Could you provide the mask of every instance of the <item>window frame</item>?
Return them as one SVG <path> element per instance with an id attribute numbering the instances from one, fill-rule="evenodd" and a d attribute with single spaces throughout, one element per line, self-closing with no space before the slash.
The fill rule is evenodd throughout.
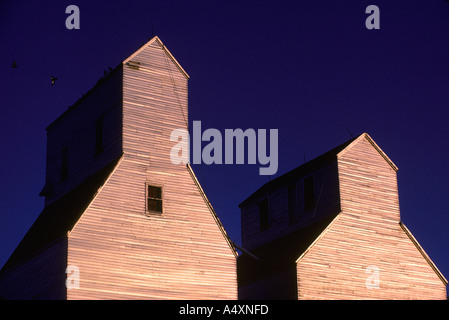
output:
<path id="1" fill-rule="evenodd" d="M 145 185 L 145 212 L 148 214 L 162 215 L 164 212 L 164 188 L 163 186 L 159 184 L 155 184 L 150 182 L 146 182 Z M 151 198 L 151 199 L 156 200 L 160 200 L 161 204 L 161 211 L 151 210 L 150 211 L 149 206 L 148 204 L 150 199 L 149 197 L 149 187 L 160 188 L 160 199 L 158 198 Z"/>

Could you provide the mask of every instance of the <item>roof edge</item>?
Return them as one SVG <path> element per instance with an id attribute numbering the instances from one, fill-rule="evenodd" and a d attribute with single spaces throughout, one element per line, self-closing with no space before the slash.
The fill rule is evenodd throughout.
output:
<path id="1" fill-rule="evenodd" d="M 437 275 L 443 283 L 444 285 L 448 285 L 448 281 L 434 263 L 430 258 L 422 247 L 410 231 L 401 220 L 399 224 L 402 229 L 425 259 L 433 270 L 434 270 Z"/>
<path id="2" fill-rule="evenodd" d="M 437 267 L 410 231 L 401 220 L 399 224 L 401 228 L 407 236 L 415 246 L 427 262 L 441 280 L 445 286 L 448 284 L 448 281 Z M 304 257 L 326 233 L 338 219 L 341 215 L 341 211 L 326 227 L 320 234 L 309 246 L 298 258 L 295 262 L 296 264 L 300 262 Z"/>
<path id="3" fill-rule="evenodd" d="M 34 255 L 56 239 L 69 237 L 68 231 L 74 227 L 95 198 L 99 191 L 108 180 L 120 161 L 123 157 L 123 152 L 111 161 L 93 174 L 51 203 L 45 206 L 2 267 L 0 273 L 16 265 L 20 265 L 30 257 Z M 68 210 L 62 215 L 58 214 L 63 206 L 67 207 L 67 201 L 72 201 Z M 77 203 L 72 207 L 74 200 Z M 98 183 L 94 182 L 98 180 Z"/>
<path id="4" fill-rule="evenodd" d="M 392 168 L 397 172 L 398 168 L 393 162 L 386 154 L 375 142 L 370 136 L 367 132 L 364 133 L 360 135 L 345 148 L 337 154 L 338 158 L 342 156 L 353 146 L 361 140 L 361 139 L 366 138 L 370 143 L 379 153 Z"/>
<path id="5" fill-rule="evenodd" d="M 342 211 L 340 211 L 333 219 L 323 230 L 309 246 L 295 261 L 295 265 L 296 264 L 301 261 L 304 257 L 315 245 L 324 235 L 338 219 L 341 215 Z"/>
<path id="6" fill-rule="evenodd" d="M 226 241 L 231 249 L 233 253 L 236 258 L 238 257 L 238 253 L 234 246 L 233 242 L 228 235 L 226 231 L 217 214 L 212 205 L 208 199 L 197 178 L 190 164 L 187 164 L 186 167 L 199 191 L 203 198 L 209 210 L 217 224 Z"/>
<path id="7" fill-rule="evenodd" d="M 122 153 L 117 162 L 111 171 L 108 175 L 103 184 L 99 187 L 97 191 L 94 195 L 89 203 L 76 222 L 72 227 L 71 230 L 67 230 L 67 238 L 69 237 L 71 232 L 75 229 L 85 212 L 90 208 L 93 202 L 94 202 L 98 195 L 118 168 L 123 160 L 125 155 L 122 151 Z"/>
<path id="8" fill-rule="evenodd" d="M 44 128 L 48 135 L 48 133 L 56 123 L 60 121 L 76 108 L 84 101 L 89 98 L 90 95 L 102 85 L 107 81 L 117 72 L 122 69 L 122 65 L 120 62 L 116 67 L 98 79 L 96 83 L 86 92 L 80 97 L 71 105 L 67 107 L 67 109 L 58 116 L 49 124 Z"/>
<path id="9" fill-rule="evenodd" d="M 184 76 L 188 79 L 190 78 L 190 77 L 180 64 L 171 53 L 163 43 L 158 36 L 154 36 L 154 37 L 144 44 L 141 47 L 122 62 L 123 65 L 130 61 L 131 60 L 137 55 L 154 42 L 157 42 L 162 48 L 166 54 L 173 62 Z"/>

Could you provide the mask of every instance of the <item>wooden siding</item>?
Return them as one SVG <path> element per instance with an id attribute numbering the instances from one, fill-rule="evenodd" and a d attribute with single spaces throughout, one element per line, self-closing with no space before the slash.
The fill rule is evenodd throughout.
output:
<path id="1" fill-rule="evenodd" d="M 82 99 L 64 113 L 47 128 L 46 188 L 46 205 L 55 200 L 60 196 L 69 191 L 88 177 L 103 167 L 122 152 L 121 147 L 121 141 L 122 115 L 121 111 L 122 93 L 122 71 L 120 67 L 111 73 L 108 77 L 101 81 Z M 103 123 L 104 141 L 103 145 L 104 149 L 103 153 L 97 156 L 95 155 L 96 131 L 96 121 L 101 115 L 104 119 Z M 62 149 L 68 147 L 68 180 L 61 181 L 61 163 Z"/>
<path id="2" fill-rule="evenodd" d="M 68 289 L 68 299 L 237 299 L 236 258 L 213 213 L 185 165 L 173 165 L 170 160 L 170 149 L 176 143 L 169 140 L 172 129 L 187 127 L 187 78 L 158 39 L 154 38 L 142 49 L 125 61 L 123 68 L 123 159 L 69 235 L 68 265 L 78 265 L 80 272 L 80 289 Z M 151 214 L 145 212 L 145 183 L 163 186 L 163 214 Z M 129 60 L 140 63 L 138 68 L 127 66 Z"/>
<path id="3" fill-rule="evenodd" d="M 342 212 L 319 239 L 297 262 L 298 299 L 446 299 L 445 284 L 400 226 L 400 220 L 396 173 L 396 169 L 374 145 L 368 135 L 363 135 L 338 155 L 338 165 Z M 366 283 L 369 274 L 365 270 L 370 266 L 376 266 L 379 270 L 379 288 L 367 288 Z"/>
<path id="4" fill-rule="evenodd" d="M 0 299 L 19 300 L 66 299 L 66 288 L 65 283 L 66 279 L 67 243 L 67 238 L 61 238 L 48 245 L 25 261 L 3 272 L 0 278 Z"/>
<path id="5" fill-rule="evenodd" d="M 275 240 L 306 226 L 326 216 L 340 212 L 339 204 L 338 175 L 336 161 L 333 161 L 304 176 L 299 176 L 293 179 L 289 184 L 280 186 L 269 190 L 264 196 L 269 198 L 270 216 L 270 226 L 265 230 L 261 231 L 259 216 L 258 202 L 254 201 L 241 208 L 241 223 L 242 245 L 246 250 L 252 250 L 260 246 Z M 304 211 L 304 178 L 313 175 L 315 183 L 315 199 L 316 205 L 314 210 Z M 297 222 L 291 223 L 289 216 L 288 186 L 292 184 L 296 185 L 296 191 L 298 218 Z"/>
<path id="6" fill-rule="evenodd" d="M 146 49 L 133 56 L 132 61 L 138 61 L 140 66 L 138 70 L 130 67 L 125 64 L 123 72 L 123 151 L 137 162 L 143 165 L 149 165 L 151 160 L 151 167 L 172 170 L 181 168 L 178 166 L 166 166 L 171 163 L 170 150 L 176 144 L 170 141 L 170 135 L 173 130 L 182 128 L 187 129 L 188 113 L 187 106 L 188 92 L 188 80 L 166 53 L 167 49 L 161 45 L 160 41 L 155 40 L 149 44 Z"/>

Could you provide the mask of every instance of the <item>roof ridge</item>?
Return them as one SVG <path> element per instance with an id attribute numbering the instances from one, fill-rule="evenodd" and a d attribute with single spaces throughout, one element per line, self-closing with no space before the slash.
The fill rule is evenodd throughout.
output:
<path id="1" fill-rule="evenodd" d="M 102 168 L 79 184 L 71 190 L 53 202 L 45 206 L 41 212 L 1 269 L 0 274 L 14 266 L 21 263 L 34 253 L 53 241 L 65 235 L 77 222 L 85 210 L 90 204 L 101 186 L 105 184 L 108 179 L 123 157 L 122 153 Z M 60 213 L 63 208 L 64 210 L 63 214 Z M 40 238 L 35 236 L 40 234 Z"/>

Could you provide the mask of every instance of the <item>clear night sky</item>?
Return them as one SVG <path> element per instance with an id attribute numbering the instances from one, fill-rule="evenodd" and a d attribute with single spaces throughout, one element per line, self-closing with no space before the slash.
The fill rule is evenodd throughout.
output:
<path id="1" fill-rule="evenodd" d="M 227 1 L 17 1 L 3 0 L 0 5 L 0 267 L 4 264 L 43 208 L 43 199 L 38 196 L 45 178 L 46 136 L 45 127 L 92 87 L 108 67 L 115 67 L 151 37 L 154 30 L 189 75 L 189 122 L 201 120 L 203 128 L 216 128 L 223 132 L 227 128 L 279 129 L 279 169 L 276 177 L 302 164 L 305 156 L 308 161 L 349 139 L 348 129 L 355 135 L 367 131 L 398 167 L 399 194 L 402 219 L 444 275 L 449 279 L 449 165 L 449 2 L 445 0 L 381 1 L 377 0 Z M 259 165 L 194 165 L 195 172 L 231 238 L 240 243 L 240 212 L 237 205 L 269 179 L 258 175 Z M 367 30 L 365 7 L 375 3 L 380 9 L 380 30 Z M 80 8 L 80 30 L 67 30 L 65 8 L 72 3 Z M 51 86 L 50 75 L 58 78 L 55 86 Z M 19 68 L 11 68 L 14 59 Z"/>

